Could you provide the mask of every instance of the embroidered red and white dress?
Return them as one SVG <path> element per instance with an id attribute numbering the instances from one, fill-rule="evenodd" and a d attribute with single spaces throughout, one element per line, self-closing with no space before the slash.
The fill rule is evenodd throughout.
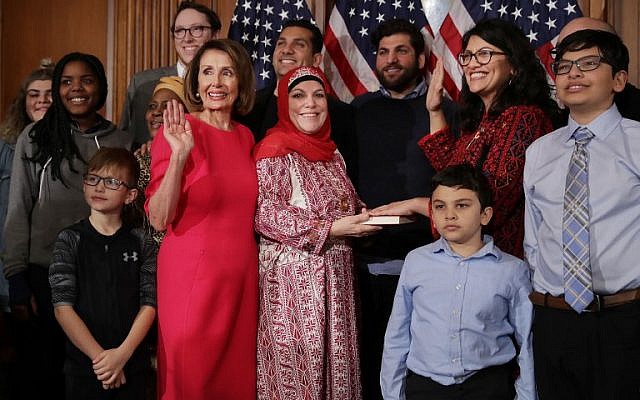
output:
<path id="1" fill-rule="evenodd" d="M 284 156 L 259 159 L 257 163 L 259 186 L 258 209 L 256 216 L 256 229 L 261 236 L 259 249 L 260 291 L 258 338 L 258 398 L 263 400 L 292 399 L 318 400 L 322 399 L 349 400 L 361 398 L 354 290 L 354 266 L 352 249 L 346 240 L 329 238 L 332 221 L 358 212 L 360 204 L 354 189 L 346 174 L 342 158 L 337 151 L 330 161 L 309 161 L 296 152 Z"/>

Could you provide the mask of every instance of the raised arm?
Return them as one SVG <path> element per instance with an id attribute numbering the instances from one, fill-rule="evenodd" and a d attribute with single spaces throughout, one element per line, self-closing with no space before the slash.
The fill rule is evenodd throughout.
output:
<path id="1" fill-rule="evenodd" d="M 150 186 L 154 192 L 148 199 L 147 206 L 151 225 L 158 231 L 164 231 L 173 220 L 180 197 L 183 171 L 185 164 L 194 145 L 194 141 L 190 123 L 185 118 L 183 106 L 173 99 L 168 104 L 163 116 L 164 120 L 164 126 L 161 130 L 162 136 L 170 148 L 168 160 L 155 150 L 156 146 L 152 146 L 152 182 Z"/>
<path id="2" fill-rule="evenodd" d="M 429 113 L 430 125 L 429 132 L 433 133 L 444 128 L 447 124 L 444 113 L 441 107 L 442 105 L 442 100 L 444 93 L 443 83 L 444 79 L 444 69 L 442 60 L 439 59 L 433 72 L 426 97 L 426 107 Z"/>

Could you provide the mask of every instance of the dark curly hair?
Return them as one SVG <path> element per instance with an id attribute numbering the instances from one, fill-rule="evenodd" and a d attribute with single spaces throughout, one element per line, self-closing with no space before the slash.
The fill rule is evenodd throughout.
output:
<path id="1" fill-rule="evenodd" d="M 438 186 L 444 186 L 452 188 L 459 188 L 468 189 L 476 193 L 480 203 L 482 210 L 493 205 L 492 196 L 492 189 L 486 177 L 483 173 L 481 169 L 473 167 L 467 164 L 460 164 L 450 166 L 440 171 L 432 178 L 430 192 L 431 196 Z"/>
<path id="2" fill-rule="evenodd" d="M 477 36 L 506 53 L 507 60 L 516 73 L 498 92 L 489 110 L 485 110 L 484 103 L 478 95 L 471 92 L 465 78 L 463 81 L 460 100 L 461 126 L 462 131 L 472 131 L 476 130 L 486 111 L 490 118 L 496 117 L 509 107 L 516 105 L 535 105 L 541 108 L 556 126 L 561 125 L 559 108 L 551 96 L 551 87 L 548 82 L 546 73 L 529 41 L 522 31 L 513 23 L 498 19 L 489 19 L 480 22 L 464 34 L 462 41 L 462 48 L 466 49 L 471 36 Z"/>
<path id="3" fill-rule="evenodd" d="M 30 161 L 35 162 L 43 166 L 50 160 L 50 166 L 53 180 L 59 179 L 64 183 L 61 171 L 61 164 L 66 158 L 72 171 L 78 173 L 73 167 L 72 158 L 76 157 L 86 163 L 82 158 L 72 136 L 70 134 L 72 121 L 67 109 L 64 106 L 60 94 L 61 77 L 65 67 L 69 62 L 79 61 L 85 63 L 95 74 L 99 90 L 98 102 L 94 111 L 97 112 L 105 103 L 108 91 L 107 79 L 103 65 L 98 58 L 92 55 L 75 52 L 66 55 L 58 62 L 53 72 L 52 87 L 52 104 L 42 119 L 35 124 L 29 134 L 31 140 L 35 145 L 35 151 Z"/>
<path id="4" fill-rule="evenodd" d="M 425 41 L 423 36 L 415 25 L 406 20 L 398 18 L 382 22 L 375 31 L 371 34 L 371 42 L 376 50 L 378 49 L 381 40 L 386 37 L 401 33 L 410 36 L 410 43 L 417 55 L 424 53 L 425 49 Z"/>

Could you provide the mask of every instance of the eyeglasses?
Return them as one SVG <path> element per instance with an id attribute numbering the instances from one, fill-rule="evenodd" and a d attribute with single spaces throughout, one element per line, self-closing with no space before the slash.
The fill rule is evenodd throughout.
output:
<path id="1" fill-rule="evenodd" d="M 124 186 L 129 189 L 132 189 L 128 184 L 115 178 L 109 177 L 102 177 L 97 175 L 91 174 L 83 174 L 83 180 L 84 184 L 91 186 L 97 186 L 102 180 L 105 187 L 112 190 L 119 190 L 120 186 Z"/>
<path id="2" fill-rule="evenodd" d="M 485 65 L 489 63 L 493 55 L 506 55 L 507 53 L 486 49 L 480 49 L 474 53 L 467 51 L 462 52 L 458 54 L 458 61 L 461 66 L 467 66 L 471 61 L 472 57 L 475 57 L 476 61 L 481 65 Z"/>
<path id="3" fill-rule="evenodd" d="M 578 69 L 583 72 L 595 70 L 599 67 L 601 63 L 608 63 L 603 57 L 599 56 L 585 56 L 574 61 L 566 60 L 562 60 L 556 61 L 551 64 L 552 69 L 555 75 L 561 75 L 568 74 L 571 70 L 574 63 Z"/>
<path id="4" fill-rule="evenodd" d="M 190 35 L 195 38 L 198 38 L 203 36 L 205 30 L 211 29 L 211 27 L 209 26 L 196 25 L 189 28 L 181 28 L 173 30 L 173 34 L 174 38 L 178 39 L 182 39 L 186 36 L 186 32 L 189 32 Z"/>

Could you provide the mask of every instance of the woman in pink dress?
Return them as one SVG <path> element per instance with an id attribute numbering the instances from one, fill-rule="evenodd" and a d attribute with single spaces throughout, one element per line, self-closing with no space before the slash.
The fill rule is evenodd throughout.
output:
<path id="1" fill-rule="evenodd" d="M 253 224 L 257 194 L 257 181 L 254 162 L 251 153 L 254 142 L 250 130 L 232 121 L 232 113 L 244 114 L 251 109 L 254 97 L 254 81 L 250 61 L 246 52 L 238 43 L 228 40 L 212 40 L 203 46 L 190 64 L 185 80 L 185 91 L 189 103 L 202 110 L 186 116 L 182 107 L 174 100 L 168 104 L 164 116 L 164 128 L 156 135 L 152 146 L 151 181 L 147 190 L 147 207 L 151 224 L 157 230 L 168 230 L 159 252 L 157 280 L 159 340 L 158 349 L 158 395 L 160 399 L 182 400 L 213 399 L 239 399 L 254 400 L 256 396 L 257 264 L 257 251 L 254 237 Z"/>
<path id="2" fill-rule="evenodd" d="M 368 235 L 381 228 L 360 224 L 370 218 L 366 212 L 356 215 L 361 206 L 353 186 L 346 175 L 344 161 L 330 137 L 330 123 L 327 108 L 328 85 L 321 70 L 311 67 L 301 67 L 291 71 L 281 79 L 278 85 L 278 123 L 256 147 L 254 151 L 257 162 L 259 189 L 256 229 L 260 235 L 259 257 L 260 279 L 260 303 L 258 337 L 258 398 L 264 400 L 317 399 L 356 400 L 361 398 L 354 290 L 353 254 L 347 237 Z"/>

